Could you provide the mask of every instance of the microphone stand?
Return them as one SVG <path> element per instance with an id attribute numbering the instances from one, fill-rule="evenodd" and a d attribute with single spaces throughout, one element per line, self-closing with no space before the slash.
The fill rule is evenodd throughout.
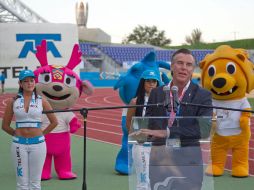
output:
<path id="1" fill-rule="evenodd" d="M 233 108 L 223 107 L 217 106 L 205 105 L 192 103 L 184 102 L 180 102 L 180 105 L 189 106 L 194 106 L 206 108 L 212 108 L 225 110 L 238 111 L 243 112 L 247 112 L 254 113 L 254 110 L 246 110 Z"/>
<path id="2" fill-rule="evenodd" d="M 128 105 L 120 106 L 100 107 L 94 107 L 77 109 L 57 110 L 53 110 L 43 111 L 42 113 L 46 114 L 47 113 L 67 112 L 74 112 L 79 111 L 82 116 L 83 116 L 84 120 L 84 144 L 83 151 L 84 149 L 83 170 L 83 181 L 82 190 L 87 190 L 86 177 L 86 145 L 87 147 L 86 139 L 87 131 L 86 127 L 87 121 L 87 116 L 89 111 L 102 110 L 119 109 L 124 108 L 128 108 L 147 107 L 155 107 L 164 106 L 167 110 L 170 105 L 166 105 L 165 103 L 157 103 L 157 104 L 137 105 Z M 254 113 L 254 111 L 252 110 L 246 110 L 238 109 L 223 107 L 207 105 L 197 104 L 185 102 L 179 102 L 180 105 L 189 106 L 195 106 L 207 108 L 213 108 L 227 110 L 238 111 L 245 112 L 249 112 Z"/>

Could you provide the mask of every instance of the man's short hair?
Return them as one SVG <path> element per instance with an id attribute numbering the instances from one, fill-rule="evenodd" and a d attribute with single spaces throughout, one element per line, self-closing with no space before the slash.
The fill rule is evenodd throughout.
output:
<path id="1" fill-rule="evenodd" d="M 173 53 L 171 57 L 171 63 L 172 63 L 174 58 L 176 55 L 181 53 L 186 54 L 192 55 L 192 56 L 194 60 L 194 66 L 196 61 L 195 58 L 190 50 L 185 48 L 182 48 L 178 50 Z M 171 69 L 171 76 L 173 76 L 173 72 Z"/>
<path id="2" fill-rule="evenodd" d="M 172 63 L 174 58 L 176 55 L 181 53 L 186 54 L 192 55 L 194 59 L 194 62 L 196 62 L 195 58 L 190 50 L 185 48 L 182 48 L 178 50 L 173 53 L 171 57 L 171 63 Z"/>

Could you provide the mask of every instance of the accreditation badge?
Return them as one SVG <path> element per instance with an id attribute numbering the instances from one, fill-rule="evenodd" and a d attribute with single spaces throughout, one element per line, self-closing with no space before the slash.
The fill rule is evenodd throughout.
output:
<path id="1" fill-rule="evenodd" d="M 180 148 L 181 144 L 180 139 L 174 139 L 168 138 L 166 141 L 166 148 L 172 149 L 176 149 Z"/>

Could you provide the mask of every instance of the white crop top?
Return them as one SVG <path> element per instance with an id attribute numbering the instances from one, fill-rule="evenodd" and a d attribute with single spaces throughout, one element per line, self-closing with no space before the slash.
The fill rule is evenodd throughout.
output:
<path id="1" fill-rule="evenodd" d="M 16 120 L 16 128 L 28 127 L 39 128 L 41 127 L 42 115 L 43 108 L 42 105 L 42 97 L 38 95 L 36 99 L 34 93 L 32 96 L 28 110 L 28 112 L 25 112 L 24 103 L 24 98 L 22 94 L 19 94 L 20 98 L 18 98 L 14 101 L 13 108 L 14 113 Z"/>
<path id="2" fill-rule="evenodd" d="M 144 101 L 144 105 L 147 105 L 149 97 L 146 95 L 145 94 Z M 146 107 L 143 107 L 142 116 L 143 118 L 145 115 L 146 111 Z"/>

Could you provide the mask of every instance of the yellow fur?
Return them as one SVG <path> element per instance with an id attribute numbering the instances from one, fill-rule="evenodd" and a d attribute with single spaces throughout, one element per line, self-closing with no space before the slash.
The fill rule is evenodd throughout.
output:
<path id="1" fill-rule="evenodd" d="M 202 69 L 201 78 L 203 87 L 211 91 L 213 99 L 220 101 L 232 101 L 239 100 L 245 97 L 245 93 L 254 89 L 254 80 L 253 63 L 250 62 L 247 52 L 242 49 L 234 49 L 226 45 L 222 45 L 217 48 L 214 53 L 207 55 L 200 63 L 200 68 Z M 211 161 L 206 170 L 206 174 L 217 176 L 223 175 L 228 151 L 231 150 L 232 154 L 232 176 L 239 177 L 245 177 L 249 175 L 249 167 L 248 163 L 249 153 L 249 142 L 251 134 L 250 129 L 250 121 L 251 113 L 246 112 L 242 112 L 239 121 L 239 125 L 242 131 L 239 135 L 222 136 L 217 133 L 215 129 L 212 137 L 211 146 Z M 216 126 L 212 127 L 216 128 Z"/>

